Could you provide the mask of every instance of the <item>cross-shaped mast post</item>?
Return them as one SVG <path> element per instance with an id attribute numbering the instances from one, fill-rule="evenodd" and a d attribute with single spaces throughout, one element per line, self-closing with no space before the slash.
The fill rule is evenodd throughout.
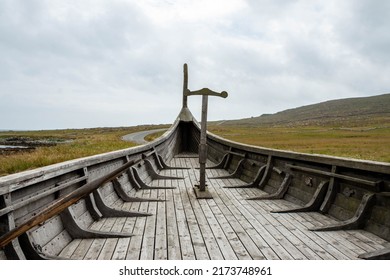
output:
<path id="1" fill-rule="evenodd" d="M 183 106 L 187 104 L 187 96 L 196 95 L 202 95 L 202 103 L 201 126 L 201 132 L 199 148 L 200 179 L 198 188 L 195 188 L 195 191 L 197 198 L 213 198 L 209 192 L 206 188 L 206 174 L 207 148 L 207 122 L 208 100 L 208 96 L 215 96 L 225 98 L 229 95 L 225 90 L 219 93 L 206 88 L 199 90 L 195 91 L 191 91 L 187 88 L 188 84 L 188 77 L 187 66 L 188 65 L 184 64 L 184 86 L 183 90 L 184 94 L 183 99 Z"/>

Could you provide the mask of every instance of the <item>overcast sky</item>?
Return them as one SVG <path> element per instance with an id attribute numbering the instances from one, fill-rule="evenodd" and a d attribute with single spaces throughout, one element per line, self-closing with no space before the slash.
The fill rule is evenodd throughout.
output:
<path id="1" fill-rule="evenodd" d="M 129 126 L 143 124 L 172 123 L 178 114 L 182 101 L 183 63 L 189 63 L 189 89 L 194 90 L 207 87 L 215 91 L 225 90 L 230 94 L 227 99 L 209 97 L 209 120 L 234 119 L 259 115 L 333 99 L 378 95 L 390 92 L 390 0 L 304 0 L 300 1 L 276 0 L 180 0 L 66 0 L 0 0 L 0 129 L 45 129 Z M 194 115 L 200 120 L 200 96 L 189 97 L 189 106 Z"/>

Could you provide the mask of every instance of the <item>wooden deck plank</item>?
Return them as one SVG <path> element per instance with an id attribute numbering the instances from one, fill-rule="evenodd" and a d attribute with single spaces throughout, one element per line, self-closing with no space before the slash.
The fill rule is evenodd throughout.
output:
<path id="1" fill-rule="evenodd" d="M 279 223 L 277 229 L 309 259 L 335 259 L 329 254 L 328 254 L 311 239 L 309 235 L 305 235 L 301 229 L 292 224 L 290 220 L 285 218 L 285 215 L 282 215 L 268 212 L 273 209 L 269 209 L 260 213 L 270 222 L 274 219 L 274 223 Z M 267 204 L 264 202 L 250 200 L 246 202 L 252 204 L 255 210 L 261 209 L 265 210 L 268 208 Z M 259 195 L 258 191 L 254 194 L 253 189 L 236 189 L 237 192 L 239 192 L 246 197 L 251 197 Z"/>
<path id="2" fill-rule="evenodd" d="M 73 257 L 72 256 L 82 240 L 80 239 L 74 239 L 57 255 L 61 258 L 69 259 Z"/>
<path id="3" fill-rule="evenodd" d="M 123 217 L 117 219 L 115 226 L 112 228 L 116 231 L 120 232 L 133 233 L 134 227 L 135 227 L 136 217 Z M 126 255 L 129 249 L 130 242 L 131 238 L 129 237 L 127 238 L 119 238 L 114 252 L 111 259 L 116 260 L 121 260 L 126 258 Z M 135 212 L 139 211 L 139 207 L 140 203 L 138 202 L 127 202 L 122 204 L 121 210 L 126 211 Z"/>
<path id="4" fill-rule="evenodd" d="M 328 253 L 332 252 L 332 254 L 339 258 L 343 259 L 356 258 L 356 253 L 351 252 L 351 248 L 346 247 L 345 244 L 342 245 L 346 251 L 342 252 L 337 249 L 340 247 L 337 242 L 337 236 L 336 240 L 332 237 L 329 236 L 329 233 L 323 232 L 313 232 L 307 231 L 307 228 L 313 227 L 312 221 L 313 222 L 312 218 L 306 219 L 301 217 L 300 222 L 304 225 L 300 232 L 304 232 L 304 234 L 311 237 L 314 243 L 323 244 L 323 249 L 329 251 Z M 291 207 L 290 202 L 282 200 L 265 200 L 257 203 L 262 203 L 268 205 L 264 207 L 269 207 L 268 211 L 269 210 L 277 210 Z M 279 215 L 287 218 L 287 219 L 300 217 L 298 215 L 304 215 L 304 213 L 292 213 L 288 214 L 280 214 Z M 294 229 L 300 229 L 299 223 L 294 222 Z M 324 218 L 322 214 L 316 213 L 318 215 L 318 219 L 323 220 Z M 350 246 L 350 242 L 346 240 L 344 243 L 349 244 Z M 356 249 L 356 247 L 352 245 L 352 249 Z M 333 243 L 329 243 L 329 241 L 335 242 Z M 335 246 L 330 246 L 332 244 Z M 347 252 L 347 256 L 345 253 Z"/>
<path id="5" fill-rule="evenodd" d="M 109 242 L 110 244 L 114 241 L 116 244 L 117 240 L 116 238 L 96 238 L 91 245 L 90 249 L 88 250 L 84 258 L 85 259 L 90 260 L 94 260 L 99 259 L 101 254 L 103 254 L 104 255 L 100 258 L 110 259 L 112 254 L 110 255 L 106 254 L 106 252 L 102 251 L 104 247 L 106 242 Z M 103 224 L 100 229 L 100 230 L 108 232 L 113 231 L 112 229 L 116 222 L 117 218 L 104 218 L 106 219 L 102 219 L 103 223 Z M 110 248 L 113 246 L 109 247 Z M 107 251 L 107 246 L 106 249 Z"/>
<path id="6" fill-rule="evenodd" d="M 283 238 L 280 233 L 276 232 L 274 228 L 263 216 L 264 213 L 262 214 L 252 207 L 248 207 L 247 211 L 252 214 L 246 216 L 251 219 L 250 222 L 256 230 L 258 235 L 262 236 L 264 240 L 268 245 L 263 245 L 265 248 L 270 247 L 277 254 L 278 258 L 283 259 L 294 259 L 294 258 L 283 245 Z M 228 185 L 231 183 L 225 179 L 223 185 Z"/>
<path id="7" fill-rule="evenodd" d="M 206 218 L 209 223 L 214 236 L 222 254 L 221 259 L 226 259 L 233 260 L 238 259 L 225 233 L 232 230 L 226 219 L 222 219 L 223 215 L 219 210 L 219 209 L 213 200 L 200 200 L 199 202 L 205 214 Z"/>
<path id="8" fill-rule="evenodd" d="M 195 258 L 198 259 L 206 260 L 210 258 L 206 248 L 202 234 L 193 209 L 189 207 L 191 204 L 191 200 L 195 200 L 195 195 L 193 191 L 193 185 L 191 180 L 188 175 L 188 171 L 184 169 L 185 179 L 179 182 L 179 187 L 181 195 L 182 202 L 185 207 L 184 208 L 185 215 L 189 230 L 195 254 Z M 189 162 L 192 158 L 181 158 L 182 164 L 184 166 L 191 166 Z"/>
<path id="9" fill-rule="evenodd" d="M 196 199 L 193 187 L 199 181 L 198 158 L 193 154 L 172 158 L 168 165 L 180 167 L 188 167 L 192 169 L 175 169 L 161 171 L 163 175 L 183 177 L 179 180 L 152 180 L 149 184 L 153 186 L 172 186 L 177 188 L 171 189 L 147 190 L 132 191 L 133 196 L 166 199 L 161 202 L 124 202 L 119 199 L 113 201 L 112 207 L 124 210 L 146 212 L 154 215 L 146 217 L 100 219 L 102 220 L 92 223 L 91 228 L 99 230 L 131 232 L 135 235 L 129 238 L 119 238 L 74 240 L 61 252 L 59 256 L 81 259 L 145 259 L 171 260 L 246 259 L 356 259 L 359 254 L 388 246 L 388 242 L 364 230 L 320 232 L 308 231 L 310 227 L 333 223 L 333 219 L 319 213 L 273 213 L 269 211 L 293 207 L 293 203 L 283 200 L 245 200 L 247 198 L 264 194 L 262 190 L 255 188 L 228 189 L 222 186 L 244 184 L 240 179 L 206 179 L 214 199 Z M 205 172 L 207 177 L 219 176 L 228 174 L 227 170 L 209 169 Z"/>
<path id="10" fill-rule="evenodd" d="M 158 202 L 157 205 L 156 222 L 155 245 L 154 259 L 161 260 L 165 260 L 168 258 L 167 251 L 167 233 L 166 229 L 167 227 L 166 206 L 166 202 Z M 158 198 L 162 200 L 166 200 L 166 193 L 165 195 L 166 190 L 162 189 L 158 191 Z M 165 187 L 165 180 L 159 180 L 158 186 Z"/>
<path id="11" fill-rule="evenodd" d="M 175 207 L 176 221 L 178 233 L 180 248 L 183 261 L 184 260 L 195 260 L 195 251 L 192 242 L 189 226 L 186 218 L 185 207 L 182 200 L 182 195 L 184 182 L 181 179 L 180 181 L 176 181 L 177 187 L 173 192 L 173 199 L 175 203 Z M 184 172 L 181 170 L 177 170 L 177 176 L 184 176 Z M 176 163 L 178 167 L 182 166 L 181 164 L 181 160 L 177 159 Z"/>
<path id="12" fill-rule="evenodd" d="M 315 239 L 317 243 L 321 243 L 324 249 L 334 256 L 336 259 L 340 259 L 344 260 L 349 259 L 356 259 L 356 254 L 352 252 L 346 247 L 342 244 L 340 244 L 340 240 L 335 239 L 330 236 L 328 232 L 313 232 L 317 235 Z M 306 228 L 310 228 L 314 227 L 314 223 L 316 223 L 316 221 L 312 219 L 304 213 L 290 213 L 292 214 L 287 214 L 297 222 L 297 226 L 300 223 L 306 227 Z"/>
<path id="13" fill-rule="evenodd" d="M 93 239 L 82 239 L 82 240 L 72 256 L 72 258 L 77 259 L 83 259 L 88 256 L 87 255 L 89 250 L 98 251 L 99 250 L 99 246 L 97 246 L 95 250 L 95 248 L 90 249 L 95 240 Z M 90 229 L 95 230 L 101 230 L 102 227 L 105 220 L 106 219 L 102 219 L 102 220 L 92 224 L 90 227 Z M 97 243 L 102 242 L 102 240 Z M 95 253 L 97 254 L 99 252 Z"/>
<path id="14" fill-rule="evenodd" d="M 152 214 L 151 216 L 147 216 L 146 219 L 145 229 L 141 247 L 141 252 L 140 259 L 143 260 L 150 260 L 154 258 L 154 248 L 155 236 L 156 222 L 157 202 L 149 202 L 148 211 L 148 213 Z M 152 190 L 149 191 L 152 193 Z"/>
<path id="15" fill-rule="evenodd" d="M 347 255 L 350 259 L 356 259 L 360 253 L 366 252 L 360 248 L 352 243 L 348 237 L 344 238 L 341 231 L 327 231 L 323 232 L 318 232 L 316 233 L 328 242 L 328 243 L 333 245 L 341 250 L 343 254 Z M 299 213 L 308 220 L 312 222 L 315 226 L 322 225 L 330 224 L 334 223 L 334 220 L 326 216 L 322 215 L 318 213 Z"/>
<path id="16" fill-rule="evenodd" d="M 238 200 L 232 197 L 229 189 L 224 189 L 217 183 L 222 181 L 220 180 L 215 180 L 215 186 L 214 191 L 219 195 L 215 199 L 219 207 L 226 217 L 229 223 L 234 230 L 235 235 L 236 234 L 240 244 L 235 245 L 234 249 L 238 255 L 239 259 L 263 259 L 265 258 L 260 249 L 258 248 L 257 243 L 253 241 L 252 236 L 248 235 L 248 230 L 253 229 L 252 225 L 248 222 L 247 218 L 243 216 L 239 209 L 241 206 Z"/>
<path id="17" fill-rule="evenodd" d="M 77 247 L 74 251 L 70 258 L 78 260 L 83 259 L 87 252 L 93 242 L 93 239 L 82 239 L 80 243 L 79 243 Z"/>
<path id="18" fill-rule="evenodd" d="M 203 209 L 199 200 L 195 199 L 191 199 L 191 206 L 193 210 L 197 220 L 203 239 L 203 241 L 209 255 L 210 259 L 219 260 L 223 258 L 222 254 L 207 218 L 206 217 Z M 189 176 L 190 181 L 184 181 L 187 183 L 186 187 L 190 192 L 194 186 L 197 182 L 196 176 L 192 170 L 186 172 Z"/>
<path id="19" fill-rule="evenodd" d="M 133 235 L 130 240 L 128 251 L 126 255 L 126 259 L 136 260 L 140 259 L 141 252 L 141 248 L 145 231 L 146 217 L 136 217 L 134 225 L 133 232 L 132 230 Z M 149 202 L 137 202 L 133 203 L 130 209 L 133 211 L 147 212 L 148 208 Z M 150 198 L 150 192 L 139 191 L 139 197 L 146 198 Z"/>
<path id="20" fill-rule="evenodd" d="M 177 202 L 175 201 L 174 192 L 175 190 L 169 188 L 166 192 L 166 203 L 165 201 L 166 208 L 166 224 L 167 230 L 166 228 L 167 236 L 167 258 L 170 260 L 176 260 L 182 258 L 180 242 L 178 225 L 176 211 L 177 211 L 176 206 Z M 166 186 L 173 187 L 177 188 L 177 180 L 172 180 L 167 182 Z M 168 170 L 171 171 L 166 174 L 169 176 L 177 176 L 176 170 Z"/>

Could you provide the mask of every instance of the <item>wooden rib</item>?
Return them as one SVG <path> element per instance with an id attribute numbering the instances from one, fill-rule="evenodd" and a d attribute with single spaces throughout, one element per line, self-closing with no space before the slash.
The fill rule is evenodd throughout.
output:
<path id="1" fill-rule="evenodd" d="M 128 195 L 127 194 L 123 189 L 117 178 L 112 181 L 114 189 L 119 197 L 125 202 L 140 202 L 157 201 L 155 200 L 141 198 L 139 197 L 132 197 Z M 157 200 L 158 201 L 164 201 L 162 200 Z"/>
<path id="2" fill-rule="evenodd" d="M 211 177 L 208 179 L 223 179 L 234 178 L 238 176 L 241 171 L 243 163 L 245 160 L 246 159 L 241 159 L 243 160 L 240 160 L 236 168 L 231 174 L 227 175 L 225 175 L 217 177 Z"/>
<path id="3" fill-rule="evenodd" d="M 354 215 L 351 219 L 330 225 L 310 229 L 308 230 L 316 231 L 320 231 L 341 230 L 357 229 L 363 227 L 366 220 L 367 215 L 371 207 L 373 206 L 375 198 L 375 194 L 373 193 L 371 194 L 365 194 L 359 206 Z"/>
<path id="4" fill-rule="evenodd" d="M 141 189 L 171 189 L 175 187 L 163 187 L 153 186 L 149 185 L 144 182 L 143 181 L 140 176 L 137 169 L 133 167 L 132 168 L 132 174 L 134 179 L 138 186 L 140 186 Z"/>
<path id="5" fill-rule="evenodd" d="M 307 204 L 302 207 L 296 207 L 288 209 L 278 210 L 271 211 L 274 213 L 304 212 L 311 211 L 318 211 L 323 201 L 328 188 L 329 182 L 330 181 L 322 181 L 317 188 L 311 199 Z"/>
<path id="6" fill-rule="evenodd" d="M 149 216 L 152 215 L 148 213 L 132 212 L 124 211 L 117 209 L 112 208 L 106 205 L 99 190 L 100 189 L 98 189 L 93 192 L 93 197 L 94 195 L 95 202 L 100 212 L 102 213 L 103 217 L 136 217 Z"/>
<path id="7" fill-rule="evenodd" d="M 278 199 L 282 199 L 287 191 L 290 185 L 292 177 L 291 175 L 287 173 L 284 179 L 276 192 L 271 194 L 267 194 L 259 196 L 252 197 L 250 198 L 246 198 L 249 200 L 265 200 Z"/>
<path id="8" fill-rule="evenodd" d="M 359 258 L 363 259 L 372 260 L 389 260 L 390 258 L 390 248 L 384 248 L 379 250 L 378 250 L 359 255 Z"/>

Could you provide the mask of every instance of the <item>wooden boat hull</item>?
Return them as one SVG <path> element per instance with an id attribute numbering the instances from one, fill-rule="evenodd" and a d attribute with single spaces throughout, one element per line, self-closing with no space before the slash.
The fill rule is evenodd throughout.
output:
<path id="1" fill-rule="evenodd" d="M 350 258 L 379 259 L 390 259 L 390 164 L 319 155 L 315 155 L 270 149 L 241 144 L 207 133 L 207 181 L 212 199 L 207 202 L 196 200 L 193 190 L 196 184 L 201 127 L 188 109 L 185 96 L 182 110 L 170 129 L 155 141 L 136 147 L 65 162 L 0 178 L 0 259 L 226 259 L 346 259 Z M 184 92 L 187 88 L 185 75 Z"/>

